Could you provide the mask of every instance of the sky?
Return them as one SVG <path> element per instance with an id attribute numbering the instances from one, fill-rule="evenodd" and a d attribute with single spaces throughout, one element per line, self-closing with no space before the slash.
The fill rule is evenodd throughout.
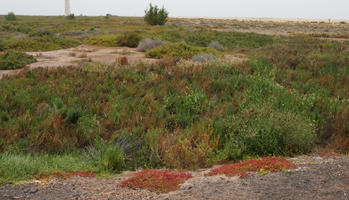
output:
<path id="1" fill-rule="evenodd" d="M 248 17 L 262 17 L 283 18 L 298 19 L 296 18 L 311 19 L 340 19 L 349 20 L 349 0 L 71 0 L 71 11 L 76 15 L 104 15 L 108 13 L 120 16 L 140 16 L 144 15 L 144 11 L 151 1 L 155 5 L 164 6 L 169 12 L 171 17 L 239 17 L 243 18 Z M 19 15 L 64 15 L 64 0 L 0 0 L 0 14 L 6 14 L 9 12 L 14 12 Z"/>

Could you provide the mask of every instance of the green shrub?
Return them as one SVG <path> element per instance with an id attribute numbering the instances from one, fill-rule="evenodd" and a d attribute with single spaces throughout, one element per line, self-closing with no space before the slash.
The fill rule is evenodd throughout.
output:
<path id="1" fill-rule="evenodd" d="M 310 120 L 292 113 L 283 113 L 274 111 L 268 114 L 269 110 L 262 110 L 250 116 L 255 119 L 243 119 L 244 121 L 240 127 L 247 127 L 239 130 L 242 141 L 245 145 L 247 154 L 252 155 L 264 156 L 279 155 L 292 155 L 306 153 L 312 149 L 315 139 L 315 127 Z"/>
<path id="2" fill-rule="evenodd" d="M 221 53 L 215 50 L 210 48 L 200 47 L 196 47 L 183 43 L 170 43 L 165 45 L 154 48 L 146 52 L 146 56 L 152 58 L 157 58 L 157 59 L 169 57 L 186 59 L 190 59 L 194 56 L 199 54 L 206 53 L 211 54 L 217 56 Z"/>
<path id="3" fill-rule="evenodd" d="M 109 35 L 99 35 L 91 37 L 86 41 L 87 44 L 94 45 L 104 46 L 111 47 L 118 46 L 118 35 L 110 34 L 111 35 L 107 34 Z"/>
<path id="4" fill-rule="evenodd" d="M 5 47 L 4 46 L 4 42 L 0 40 L 0 51 L 3 51 Z"/>
<path id="5" fill-rule="evenodd" d="M 144 138 L 137 136 L 133 136 L 132 134 L 128 133 L 123 133 L 114 140 L 113 143 L 120 147 L 120 148 L 124 154 L 125 160 L 125 168 L 128 169 L 135 170 L 141 167 L 148 166 L 146 165 L 154 166 L 152 162 L 150 160 L 148 150 L 145 143 Z"/>
<path id="6" fill-rule="evenodd" d="M 158 46 L 162 46 L 162 45 L 166 44 L 166 42 L 159 40 L 154 40 L 147 38 L 143 40 L 142 40 L 137 47 L 137 50 L 141 52 L 146 52 L 146 51 L 154 48 Z"/>
<path id="7" fill-rule="evenodd" d="M 66 117 L 65 119 L 67 123 L 76 124 L 78 121 L 81 116 L 82 118 L 83 113 L 82 115 L 82 110 L 77 108 L 72 108 L 74 109 L 69 109 L 67 112 Z"/>
<path id="8" fill-rule="evenodd" d="M 122 35 L 122 36 L 117 39 L 117 44 L 120 46 L 124 46 L 133 48 L 138 46 L 138 45 L 142 38 L 138 34 L 134 33 L 126 33 Z"/>
<path id="9" fill-rule="evenodd" d="M 145 12 L 144 20 L 147 24 L 152 25 L 164 25 L 167 21 L 168 15 L 169 13 L 167 12 L 165 8 L 158 8 L 158 6 L 153 6 L 151 3 L 148 11 L 147 9 Z"/>
<path id="10" fill-rule="evenodd" d="M 16 69 L 21 68 L 29 64 L 33 63 L 37 61 L 34 57 L 25 53 L 13 51 L 8 51 L 0 55 L 0 69 L 3 70 Z"/>
<path id="11" fill-rule="evenodd" d="M 198 91 L 192 91 L 191 93 L 187 93 L 183 95 L 174 96 L 166 97 L 165 102 L 166 108 L 170 114 L 175 116 L 176 124 L 179 126 L 184 128 L 192 124 L 198 118 L 201 113 L 205 112 L 206 108 L 205 100 L 207 99 L 206 95 L 201 91 L 196 90 Z"/>
<path id="12" fill-rule="evenodd" d="M 103 17 L 106 19 L 108 19 L 113 16 L 111 14 L 107 14 Z"/>
<path id="13" fill-rule="evenodd" d="M 31 37 L 41 37 L 48 36 L 52 36 L 54 35 L 53 32 L 47 29 L 43 29 L 41 28 L 30 32 L 29 35 Z"/>
<path id="14" fill-rule="evenodd" d="M 103 156 L 103 164 L 106 169 L 114 171 L 121 171 L 125 166 L 125 158 L 124 153 L 117 144 L 116 146 L 111 146 L 108 148 Z"/>
<path id="15" fill-rule="evenodd" d="M 69 20 L 74 20 L 75 19 L 75 15 L 74 14 L 70 14 L 65 17 Z"/>
<path id="16" fill-rule="evenodd" d="M 12 12 L 8 13 L 5 17 L 5 19 L 8 21 L 16 21 L 17 19 L 16 15 L 13 13 L 15 12 Z"/>
<path id="17" fill-rule="evenodd" d="M 85 158 L 96 166 L 98 166 L 103 169 L 115 171 L 120 171 L 123 169 L 127 169 L 134 170 L 145 166 L 148 159 L 149 159 L 145 153 L 143 140 L 138 137 L 134 137 L 128 134 L 123 134 L 115 139 L 111 139 L 108 143 L 100 139 L 94 139 L 92 143 L 84 149 L 83 154 Z"/>
<path id="18" fill-rule="evenodd" d="M 27 24 L 17 23 L 5 23 L 7 24 L 2 24 L 0 27 L 0 31 L 2 28 L 2 31 L 9 32 L 18 32 L 22 33 L 27 34 L 33 31 L 33 27 L 31 27 L 31 26 Z M 25 35 L 23 36 L 22 34 L 22 37 L 26 37 Z"/>

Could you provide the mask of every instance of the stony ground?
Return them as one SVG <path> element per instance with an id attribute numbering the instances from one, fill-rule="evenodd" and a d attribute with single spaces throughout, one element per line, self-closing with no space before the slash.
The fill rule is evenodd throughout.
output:
<path id="1" fill-rule="evenodd" d="M 308 199 L 349 200 L 349 156 L 334 157 L 303 156 L 291 159 L 299 168 L 287 172 L 275 172 L 262 176 L 251 176 L 243 178 L 236 177 L 216 176 L 208 177 L 203 175 L 210 169 L 205 169 L 192 172 L 193 178 L 184 183 L 179 190 L 165 194 L 160 195 L 144 190 L 134 190 L 127 188 L 120 188 L 119 183 L 130 175 L 126 173 L 113 178 L 88 178 L 76 177 L 65 180 L 52 180 L 44 185 L 42 181 L 35 181 L 20 185 L 10 184 L 0 187 L 0 199 L 8 200 L 13 199 L 33 199 L 37 200 L 52 199 L 113 199 L 117 200 L 126 199 L 136 200 L 147 199 L 176 200 L 187 200 L 192 199 L 199 200 L 258 199 L 278 200 L 281 199 Z"/>

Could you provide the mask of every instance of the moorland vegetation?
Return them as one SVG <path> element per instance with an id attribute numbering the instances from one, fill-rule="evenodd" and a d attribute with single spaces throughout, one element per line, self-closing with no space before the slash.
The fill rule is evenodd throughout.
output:
<path id="1" fill-rule="evenodd" d="M 163 168 L 192 169 L 211 166 L 212 164 L 244 159 L 250 157 L 277 156 L 292 156 L 311 152 L 314 147 L 325 147 L 340 152 L 349 152 L 349 42 L 318 39 L 307 35 L 275 36 L 237 32 L 223 32 L 201 28 L 187 29 L 170 23 L 164 26 L 147 26 L 140 18 L 107 17 L 75 17 L 74 21 L 61 17 L 17 17 L 17 21 L 0 20 L 0 28 L 2 57 L 6 57 L 9 50 L 23 51 L 51 50 L 71 47 L 83 44 L 138 47 L 144 40 L 149 48 L 143 48 L 147 56 L 160 59 L 158 63 L 134 65 L 127 67 L 93 64 L 83 65 L 77 68 L 37 69 L 15 76 L 3 78 L 0 83 L 0 182 L 4 183 L 31 178 L 39 173 L 51 173 L 59 171 L 89 171 L 102 174 L 141 168 Z M 236 63 L 222 59 L 225 54 L 244 54 L 249 58 L 245 61 Z M 207 54 L 216 57 L 210 62 L 190 62 L 194 56 Z"/>

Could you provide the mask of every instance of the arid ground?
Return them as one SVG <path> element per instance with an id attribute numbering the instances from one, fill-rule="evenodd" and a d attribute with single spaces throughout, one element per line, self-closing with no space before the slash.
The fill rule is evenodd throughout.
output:
<path id="1" fill-rule="evenodd" d="M 273 172 L 262 176 L 254 175 L 243 178 L 236 177 L 226 177 L 225 175 L 213 176 L 205 176 L 209 169 L 198 170 L 191 172 L 193 178 L 188 180 L 181 186 L 179 190 L 165 194 L 158 194 L 147 191 L 148 190 L 121 188 L 120 184 L 122 180 L 129 176 L 131 172 L 127 172 L 112 178 L 92 178 L 76 177 L 68 179 L 34 180 L 34 181 L 18 185 L 10 184 L 0 187 L 0 195 L 1 199 L 31 199 L 35 200 L 56 199 L 92 199 L 96 200 L 109 199 L 122 200 L 126 199 L 135 200 L 151 199 L 172 200 L 216 200 L 220 199 L 227 200 L 261 199 L 270 200 L 277 200 L 281 199 L 296 200 L 300 199 L 309 200 L 315 199 L 330 200 L 349 200 L 349 156 L 331 157 L 309 156 L 303 156 L 289 159 L 296 164 L 297 168 L 293 169 L 288 172 Z"/>

